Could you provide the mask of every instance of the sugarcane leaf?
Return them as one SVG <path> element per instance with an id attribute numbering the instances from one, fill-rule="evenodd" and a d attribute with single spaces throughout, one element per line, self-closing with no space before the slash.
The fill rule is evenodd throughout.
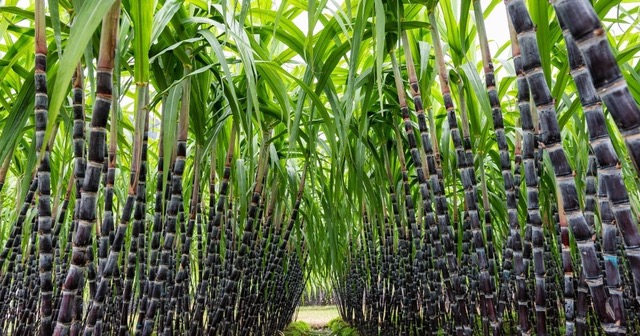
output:
<path id="1" fill-rule="evenodd" d="M 57 122 L 57 117 L 62 106 L 65 97 L 68 91 L 73 73 L 84 52 L 85 47 L 93 35 L 105 14 L 108 12 L 115 0 L 85 0 L 76 17 L 76 21 L 71 29 L 67 44 L 60 60 L 57 75 L 53 83 L 48 83 L 51 90 L 49 94 L 50 99 L 49 106 L 49 118 L 47 128 L 45 135 L 45 142 L 51 135 L 52 126 Z"/>
<path id="2" fill-rule="evenodd" d="M 182 96 L 182 86 L 171 86 L 168 90 L 164 99 L 162 117 L 163 115 L 163 121 L 161 130 L 163 139 L 162 144 L 162 149 L 164 158 L 163 165 L 163 172 L 169 172 L 171 168 L 171 160 L 168 159 L 172 157 L 173 147 L 176 139 L 178 124 L 179 102 Z M 163 174 L 163 185 L 167 185 L 168 174 Z"/>
<path id="3" fill-rule="evenodd" d="M 529 1 L 529 5 L 531 18 L 536 26 L 536 36 L 538 43 L 538 47 L 543 70 L 548 85 L 551 86 L 551 48 L 553 44 L 548 23 L 549 21 L 549 11 L 551 6 L 545 3 L 538 1 Z"/>
<path id="4" fill-rule="evenodd" d="M 51 19 L 52 27 L 54 31 L 54 38 L 56 43 L 58 54 L 61 55 L 62 53 L 61 25 L 60 23 L 59 8 L 59 4 L 58 0 L 48 0 L 50 15 Z"/>
<path id="5" fill-rule="evenodd" d="M 385 51 L 386 51 L 385 46 L 385 15 L 384 7 L 382 1 L 383 0 L 375 0 L 374 13 L 375 11 L 375 48 L 376 70 L 376 78 L 378 86 L 378 92 L 380 97 L 382 97 L 382 73 Z M 380 106 L 382 110 L 382 100 L 380 100 Z"/>
<path id="6" fill-rule="evenodd" d="M 163 95 L 167 94 L 170 90 L 176 87 L 182 83 L 186 79 L 197 75 L 203 72 L 208 71 L 215 65 L 210 63 L 209 65 L 199 68 L 186 74 L 177 80 L 172 83 L 169 87 L 156 95 L 151 101 L 150 106 L 155 106 L 162 99 Z"/>
<path id="7" fill-rule="evenodd" d="M 159 37 L 161 33 L 166 27 L 175 14 L 176 14 L 184 2 L 184 0 L 167 0 L 163 5 L 159 11 L 154 15 L 152 15 L 153 20 L 152 29 L 149 38 L 150 38 L 149 43 L 155 43 Z M 152 4 L 154 1 L 145 1 Z M 144 6 L 150 7 L 148 4 Z M 150 8 L 144 8 L 147 10 Z M 147 20 L 149 19 L 145 18 Z"/>
<path id="8" fill-rule="evenodd" d="M 473 64 L 469 63 L 462 64 L 463 71 L 466 76 L 467 82 L 471 83 L 471 87 L 473 90 L 473 96 L 478 100 L 480 104 L 480 108 L 484 113 L 485 118 L 491 118 L 491 106 L 487 95 L 486 90 L 480 77 L 478 72 Z M 479 125 L 480 119 L 476 117 L 474 124 Z"/>
<path id="9" fill-rule="evenodd" d="M 23 35 L 17 40 L 6 50 L 6 54 L 4 54 L 2 60 L 4 64 L 0 70 L 0 78 L 5 78 L 9 73 L 15 65 L 19 65 L 21 59 L 26 57 L 26 54 L 32 52 L 32 38 L 34 37 L 30 36 Z"/>
<path id="10" fill-rule="evenodd" d="M 152 39 L 151 38 L 152 32 L 150 27 L 155 28 L 153 20 L 154 6 L 154 1 L 140 0 L 131 0 L 131 6 L 132 24 L 134 32 L 133 45 L 135 64 L 134 79 L 139 83 L 145 83 L 149 81 L 149 50 Z"/>
<path id="11" fill-rule="evenodd" d="M 4 162 L 6 158 L 13 150 L 16 143 L 20 138 L 23 128 L 26 122 L 32 114 L 25 112 L 32 110 L 34 102 L 32 98 L 35 94 L 34 77 L 33 78 L 34 72 L 32 71 L 29 77 L 26 78 L 18 94 L 7 119 L 4 127 L 0 136 L 0 162 Z"/>

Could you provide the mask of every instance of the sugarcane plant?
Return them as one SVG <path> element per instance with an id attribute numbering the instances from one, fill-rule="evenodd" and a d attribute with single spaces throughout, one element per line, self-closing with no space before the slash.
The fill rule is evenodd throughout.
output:
<path id="1" fill-rule="evenodd" d="M 591 154 L 588 160 L 568 159 L 559 122 L 553 95 L 547 84 L 534 24 L 524 1 L 505 1 L 509 22 L 503 26 L 510 34 L 516 82 L 519 131 L 510 144 L 506 132 L 504 105 L 500 100 L 505 90 L 498 87 L 484 22 L 485 18 L 480 1 L 462 1 L 460 20 L 466 19 L 472 4 L 486 87 L 485 93 L 467 66 L 461 68 L 462 75 L 448 70 L 441 41 L 436 2 L 424 2 L 424 15 L 429 18 L 433 56 L 421 61 L 423 80 L 430 84 L 428 71 L 440 75 L 442 95 L 434 97 L 446 112 L 440 120 L 449 126 L 435 135 L 436 143 L 440 143 L 448 174 L 461 167 L 459 182 L 454 175 L 447 178 L 451 185 L 448 194 L 456 205 L 463 196 L 464 212 L 451 207 L 453 222 L 443 228 L 456 230 L 463 244 L 455 250 L 454 258 L 471 261 L 471 267 L 462 269 L 467 278 L 455 287 L 455 297 L 445 286 L 436 291 L 428 276 L 420 276 L 422 270 L 400 267 L 397 272 L 412 273 L 418 296 L 403 279 L 408 276 L 384 271 L 406 262 L 402 253 L 404 226 L 412 223 L 412 213 L 420 213 L 424 222 L 416 248 L 424 252 L 415 254 L 413 263 L 420 265 L 423 257 L 431 260 L 422 265 L 424 269 L 440 264 L 434 248 L 437 243 L 447 246 L 448 235 L 432 235 L 429 227 L 433 198 L 426 191 L 424 162 L 429 163 L 431 137 L 421 137 L 426 156 L 416 155 L 417 139 L 404 96 L 406 91 L 419 97 L 411 53 L 415 46 L 403 42 L 410 88 L 404 88 L 395 51 L 375 55 L 390 60 L 398 100 L 388 93 L 380 97 L 382 106 L 387 105 L 391 114 L 402 117 L 406 138 L 396 137 L 399 175 L 394 176 L 385 147 L 385 159 L 380 166 L 392 185 L 389 195 L 383 195 L 382 207 L 390 207 L 376 215 L 368 205 L 362 224 L 362 234 L 351 235 L 349 268 L 334 281 L 341 315 L 364 335 L 383 335 L 391 332 L 404 335 L 435 334 L 551 334 L 584 335 L 592 328 L 614 335 L 627 334 L 627 314 L 636 315 L 633 290 L 624 298 L 622 268 L 634 269 L 634 239 L 637 228 L 622 168 L 616 152 L 623 149 L 611 140 L 599 96 L 604 98 L 589 78 L 590 68 L 604 76 L 603 69 L 586 63 L 583 57 L 603 58 L 608 46 L 596 54 L 594 39 L 606 41 L 605 34 L 585 35 L 588 29 L 578 24 L 576 13 L 590 13 L 594 10 L 584 1 L 558 1 L 555 7 L 561 12 L 558 26 L 565 30 L 563 47 L 577 89 L 573 96 L 582 107 L 586 123 L 583 134 L 590 134 L 585 145 Z M 416 209 L 398 210 L 398 197 L 394 185 L 407 185 L 402 143 L 407 143 L 410 149 L 416 189 L 414 196 L 423 200 Z M 474 154 L 472 144 L 485 149 L 486 133 L 476 134 L 476 139 L 469 138 L 467 111 L 469 106 L 486 110 L 475 121 L 495 130 L 495 142 L 488 147 L 495 165 L 487 167 L 479 148 Z M 491 205 L 484 190 L 482 200 L 474 189 L 478 182 L 485 189 L 489 183 L 484 178 L 486 169 L 497 171 L 501 179 L 493 184 L 497 190 Z M 600 90 L 617 84 L 633 112 L 636 105 L 618 72 L 605 86 L 603 78 Z M 502 223 L 506 229 L 496 237 L 502 243 L 501 264 L 491 262 L 495 234 L 492 223 Z M 386 7 L 375 8 L 391 19 L 400 12 L 417 11 L 414 6 L 396 2 Z M 632 153 L 633 123 L 628 123 L 621 129 L 628 151 Z M 573 40 L 575 33 L 563 22 L 569 15 L 584 37 L 578 45 Z M 447 28 L 456 28 L 450 22 L 451 5 L 440 3 Z M 469 41 L 451 41 L 452 31 L 446 31 L 452 54 Z M 394 219 L 399 225 L 397 239 L 383 230 Z M 408 34 L 401 26 L 399 31 L 387 33 L 386 43 Z M 414 104 L 421 133 L 426 130 L 421 121 L 422 100 Z M 445 279 L 451 270 L 441 266 L 435 269 L 438 279 Z M 404 303 L 413 299 L 423 303 L 410 307 L 419 311 L 407 311 Z M 469 81 L 452 91 L 451 79 Z M 619 243 L 615 222 L 623 232 L 624 249 Z M 502 211 L 492 210 L 501 197 L 505 205 Z M 479 224 L 483 217 L 474 215 L 479 210 L 485 210 L 484 229 Z M 603 29 L 596 15 L 589 27 Z M 465 169 L 477 170 L 483 178 L 479 181 Z M 457 95 L 460 108 L 456 117 L 453 94 Z M 467 99 L 467 91 L 487 98 Z M 471 312 L 479 308 L 479 315 L 465 315 L 461 307 Z M 371 132 L 378 137 L 381 132 L 371 125 Z M 619 247 L 628 261 L 619 260 Z M 602 222 L 602 236 L 595 226 Z M 520 174 L 524 175 L 525 187 L 521 186 Z M 564 322 L 562 329 L 556 327 L 561 318 Z M 450 57 L 455 66 L 457 59 L 455 54 Z M 429 185 L 435 193 L 438 185 Z M 433 307 L 445 307 L 435 313 Z"/>
<path id="2" fill-rule="evenodd" d="M 295 164 L 281 139 L 286 126 L 274 119 L 246 121 L 219 96 L 212 98 L 214 114 L 207 121 L 216 131 L 205 131 L 205 125 L 200 125 L 200 137 L 193 156 L 189 156 L 189 131 L 192 126 L 191 99 L 209 91 L 201 82 L 194 85 L 178 76 L 158 85 L 168 92 L 163 94 L 163 111 L 179 106 L 178 122 L 171 118 L 175 111 L 166 112 L 157 147 L 157 170 L 154 224 L 147 227 L 148 202 L 146 192 L 150 158 L 149 133 L 152 106 L 145 80 L 149 81 L 149 65 L 140 69 L 132 143 L 122 141 L 122 90 L 120 54 L 128 40 L 122 38 L 130 28 L 123 17 L 121 4 L 118 0 L 104 9 L 96 69 L 77 58 L 73 73 L 71 146 L 57 134 L 47 134 L 47 43 L 44 1 L 37 1 L 35 8 L 36 51 L 32 91 L 35 96 L 35 118 L 34 159 L 39 160 L 20 212 L 2 252 L 2 325 L 11 334 L 150 334 L 159 332 L 165 334 L 274 333 L 285 328 L 293 315 L 304 288 L 307 253 L 300 214 L 307 202 L 305 172 L 299 179 L 294 165 L 288 175 L 281 165 L 286 162 Z M 210 207 L 208 217 L 202 215 L 201 174 L 208 169 L 214 178 L 222 167 L 224 176 L 217 194 L 213 178 L 209 187 L 209 202 L 218 206 Z M 72 169 L 67 170 L 60 161 L 56 167 L 60 179 L 51 180 L 52 147 L 58 140 L 65 144 L 57 155 L 70 148 L 73 154 Z M 211 151 L 211 165 L 204 164 L 203 148 L 216 148 L 223 143 L 229 144 L 223 167 L 216 165 L 215 154 L 223 151 Z M 153 16 L 151 4 L 137 2 L 132 9 L 137 26 Z M 64 181 L 64 172 L 71 172 L 59 207 L 50 192 L 53 181 Z M 196 239 L 200 250 L 207 250 L 207 256 L 190 263 L 193 246 Z M 85 132 L 85 96 L 93 98 L 89 127 Z M 115 175 L 128 165 L 129 180 L 123 189 Z M 73 30 L 80 32 L 83 16 L 92 13 L 86 6 L 81 8 Z M 278 130 L 278 136 L 266 131 L 258 138 L 253 138 L 252 127 Z M 187 79 L 197 58 L 182 59 Z M 83 78 L 89 78 L 96 91 L 87 94 Z M 264 188 L 284 178 L 289 180 L 280 188 Z M 116 157 L 122 147 L 131 148 L 131 156 Z M 248 181 L 255 181 L 250 198 L 245 198 Z M 199 77 L 214 86 L 220 84 L 208 75 Z M 306 140 L 313 147 L 313 134 L 304 132 Z M 257 170 L 254 178 L 247 178 L 248 168 Z M 258 161 L 253 156 L 256 144 L 259 140 Z M 198 235 L 208 234 L 208 239 L 196 238 L 196 226 Z M 192 308 L 200 312 L 192 316 L 186 313 Z M 241 91 L 225 83 L 226 90 Z M 179 50 L 187 56 L 192 47 Z M 40 299 L 26 300 L 30 295 Z M 177 128 L 177 136 L 169 133 Z M 301 153 L 296 145 L 293 153 Z M 218 234 L 226 227 L 225 235 Z"/>

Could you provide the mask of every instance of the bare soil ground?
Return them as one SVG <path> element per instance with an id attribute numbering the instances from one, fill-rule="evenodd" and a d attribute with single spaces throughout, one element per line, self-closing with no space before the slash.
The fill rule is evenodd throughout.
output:
<path id="1" fill-rule="evenodd" d="M 298 310 L 296 321 L 303 321 L 307 323 L 314 329 L 322 329 L 326 328 L 329 322 L 333 319 L 339 316 L 336 306 L 303 306 Z"/>

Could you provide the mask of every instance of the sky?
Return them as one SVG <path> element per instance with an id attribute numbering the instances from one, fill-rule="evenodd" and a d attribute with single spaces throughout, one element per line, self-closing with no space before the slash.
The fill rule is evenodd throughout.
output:
<path id="1" fill-rule="evenodd" d="M 507 21 L 506 9 L 503 2 L 499 2 L 499 3 L 489 16 L 485 22 L 488 38 L 493 41 L 489 43 L 492 55 L 496 54 L 498 48 L 506 43 L 510 39 L 509 30 L 506 29 Z M 480 2 L 484 5 L 491 1 L 483 0 Z"/>

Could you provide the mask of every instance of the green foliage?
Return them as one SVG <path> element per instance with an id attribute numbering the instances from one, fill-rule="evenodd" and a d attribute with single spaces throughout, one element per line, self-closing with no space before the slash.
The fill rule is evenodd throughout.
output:
<path id="1" fill-rule="evenodd" d="M 354 329 L 349 326 L 345 321 L 340 318 L 336 318 L 332 320 L 331 320 L 328 325 L 332 333 L 332 335 L 341 336 L 359 336 L 359 333 Z"/>
<path id="2" fill-rule="evenodd" d="M 283 335 L 286 336 L 304 336 L 308 335 L 311 331 L 311 327 L 305 322 L 301 321 L 297 321 L 290 323 L 284 331 L 283 329 Z"/>

